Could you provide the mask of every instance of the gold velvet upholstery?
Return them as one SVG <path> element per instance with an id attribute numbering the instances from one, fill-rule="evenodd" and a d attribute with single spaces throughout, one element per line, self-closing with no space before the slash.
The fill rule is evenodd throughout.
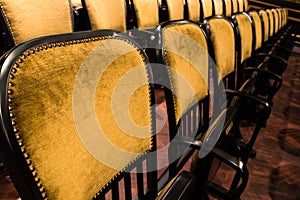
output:
<path id="1" fill-rule="evenodd" d="M 212 18 L 208 20 L 208 22 L 209 26 L 213 43 L 215 56 L 215 60 L 218 71 L 218 78 L 219 82 L 227 75 L 235 71 L 235 38 L 234 31 L 232 26 L 228 21 L 223 18 Z"/>
<path id="2" fill-rule="evenodd" d="M 279 20 L 278 25 L 278 29 L 280 30 L 282 27 L 282 21 L 281 8 L 276 8 L 276 9 L 278 16 L 278 22 Z"/>
<path id="3" fill-rule="evenodd" d="M 99 29 L 111 29 L 121 31 L 126 31 L 126 5 L 124 0 L 111 0 L 107 1 L 91 0 L 85 0 L 86 7 L 89 17 L 92 29 L 94 30 Z"/>
<path id="4" fill-rule="evenodd" d="M 239 12 L 243 12 L 244 10 L 244 0 L 237 0 L 238 2 L 238 4 Z"/>
<path id="5" fill-rule="evenodd" d="M 199 21 L 200 19 L 200 4 L 199 0 L 187 0 L 188 11 L 189 17 L 190 20 Z"/>
<path id="6" fill-rule="evenodd" d="M 183 24 L 172 24 L 163 28 L 162 37 L 163 41 L 164 55 L 166 63 L 169 68 L 169 72 L 171 76 L 172 89 L 174 94 L 176 121 L 180 119 L 182 114 L 189 109 L 190 106 L 205 98 L 208 94 L 208 56 L 206 39 L 201 29 L 198 25 L 189 23 Z"/>
<path id="7" fill-rule="evenodd" d="M 249 4 L 248 0 L 244 0 L 244 10 L 246 13 L 249 9 Z"/>
<path id="8" fill-rule="evenodd" d="M 263 40 L 265 43 L 269 38 L 269 33 L 270 31 L 269 26 L 269 22 L 268 15 L 265 10 L 261 10 L 258 12 L 260 12 L 263 22 L 264 26 L 263 27 L 264 31 L 264 35 Z"/>
<path id="9" fill-rule="evenodd" d="M 239 11 L 238 4 L 238 0 L 232 0 L 232 5 L 233 13 L 237 13 Z"/>
<path id="10" fill-rule="evenodd" d="M 17 45 L 23 42 L 37 37 L 46 35 L 63 33 L 72 32 L 73 30 L 71 11 L 71 5 L 69 0 L 52 0 L 48 1 L 34 0 L 29 1 L 25 0 L 11 1 L 13 0 L 2 0 L 0 3 L 1 8 L 5 16 L 5 19 L 8 25 L 14 41 L 15 45 Z"/>
<path id="11" fill-rule="evenodd" d="M 266 11 L 268 15 L 269 23 L 269 36 L 272 37 L 274 33 L 274 29 L 275 25 L 274 24 L 274 17 L 272 11 L 269 9 L 266 10 Z"/>
<path id="12" fill-rule="evenodd" d="M 256 11 L 252 11 L 248 13 L 252 16 L 252 17 L 254 25 L 255 31 L 255 49 L 257 49 L 261 47 L 262 45 L 263 36 L 262 33 L 262 25 L 261 20 L 259 15 Z"/>
<path id="13" fill-rule="evenodd" d="M 159 23 L 159 12 L 158 10 L 159 6 L 157 1 L 149 0 L 133 0 L 137 21 L 138 28 L 143 28 L 156 27 Z"/>
<path id="14" fill-rule="evenodd" d="M 223 0 L 213 0 L 214 10 L 214 15 L 223 15 Z"/>
<path id="15" fill-rule="evenodd" d="M 169 15 L 169 20 L 175 20 L 184 19 L 184 5 L 182 0 L 166 0 L 167 2 L 168 9 Z"/>
<path id="16" fill-rule="evenodd" d="M 241 40 L 241 58 L 240 63 L 251 57 L 252 52 L 253 36 L 252 31 L 252 27 L 251 20 L 247 14 L 241 13 L 243 14 L 236 14 L 235 16 L 238 24 L 239 32 Z"/>
<path id="17" fill-rule="evenodd" d="M 224 0 L 225 6 L 225 15 L 227 16 L 231 16 L 232 14 L 232 1 L 230 0 Z"/>
<path id="18" fill-rule="evenodd" d="M 272 11 L 274 19 L 274 33 L 277 33 L 279 28 L 279 18 L 278 13 L 276 9 L 272 9 L 271 11 Z"/>
<path id="19" fill-rule="evenodd" d="M 71 0 L 72 6 L 78 7 L 82 7 L 82 3 L 81 0 Z"/>
<path id="20" fill-rule="evenodd" d="M 202 5 L 202 7 L 203 19 L 204 19 L 213 15 L 213 5 L 212 0 L 200 0 Z"/>
<path id="21" fill-rule="evenodd" d="M 18 58 L 12 70 L 15 74 L 7 80 L 10 82 L 8 90 L 10 102 L 13 127 L 18 130 L 16 135 L 27 162 L 44 196 L 50 199 L 69 199 L 76 200 L 91 199 L 111 182 L 126 166 L 151 149 L 152 145 L 152 135 L 150 107 L 150 96 L 147 75 L 144 58 L 136 48 L 128 41 L 111 36 L 71 42 L 64 42 L 42 45 L 26 52 L 26 56 Z"/>
<path id="22" fill-rule="evenodd" d="M 283 10 L 284 14 L 283 13 L 284 21 L 284 25 L 286 25 L 288 20 L 288 11 L 285 7 Z"/>

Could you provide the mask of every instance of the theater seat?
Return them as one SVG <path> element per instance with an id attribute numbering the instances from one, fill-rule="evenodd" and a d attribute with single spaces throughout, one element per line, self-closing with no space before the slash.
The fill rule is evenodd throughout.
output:
<path id="1" fill-rule="evenodd" d="M 156 144 L 154 129 L 155 116 L 153 108 L 154 98 L 151 83 L 152 75 L 148 66 L 147 57 L 126 35 L 120 35 L 113 31 L 94 31 L 90 32 L 52 36 L 36 39 L 19 46 L 1 61 L 1 120 L 1 143 L 0 152 L 6 167 L 19 194 L 22 199 L 81 199 L 104 198 L 110 190 L 114 199 L 119 195 L 120 199 L 137 196 L 141 197 L 149 195 L 156 196 L 157 190 L 156 158 L 155 154 Z M 131 170 L 136 170 L 132 175 L 139 178 L 143 173 L 148 176 L 147 187 L 150 192 L 144 193 L 143 179 L 137 178 L 136 185 L 128 186 L 131 182 L 130 175 Z M 123 182 L 119 192 L 119 187 L 114 183 Z M 136 193 L 131 190 L 134 186 L 138 188 Z M 147 166 L 147 170 L 141 165 L 143 161 Z"/>
<path id="2" fill-rule="evenodd" d="M 34 0 L 32 1 L 17 1 L 3 0 L 0 4 L 1 4 L 0 13 L 0 24 L 2 33 L 0 37 L 1 37 L 0 53 L 1 55 L 10 49 L 14 46 L 31 39 L 41 36 L 52 34 L 56 34 L 72 32 L 75 30 L 71 5 L 69 0 L 45 1 Z"/>

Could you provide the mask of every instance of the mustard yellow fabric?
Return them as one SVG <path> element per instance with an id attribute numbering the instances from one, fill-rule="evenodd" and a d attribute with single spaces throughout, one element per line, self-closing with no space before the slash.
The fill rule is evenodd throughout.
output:
<path id="1" fill-rule="evenodd" d="M 213 15 L 213 5 L 212 0 L 200 0 L 202 5 L 203 19 L 204 17 L 204 19 Z"/>
<path id="2" fill-rule="evenodd" d="M 248 0 L 244 0 L 244 8 L 245 12 L 249 11 L 249 4 Z"/>
<path id="3" fill-rule="evenodd" d="M 231 16 L 232 14 L 232 1 L 230 0 L 224 0 L 225 6 L 225 15 L 227 16 Z"/>
<path id="4" fill-rule="evenodd" d="M 255 31 L 255 38 L 256 42 L 255 47 L 256 50 L 262 46 L 263 35 L 262 34 L 262 27 L 261 20 L 259 14 L 255 11 L 251 11 L 250 14 L 252 17 L 254 25 Z"/>
<path id="5" fill-rule="evenodd" d="M 137 51 L 128 43 L 121 40 L 111 38 L 106 40 L 55 47 L 32 54 L 20 63 L 14 79 L 8 80 L 14 84 L 8 88 L 14 92 L 10 96 L 13 100 L 12 104 L 16 122 L 25 148 L 49 199 L 70 199 L 75 200 L 92 199 L 95 194 L 108 184 L 129 163 L 133 161 L 139 156 L 151 149 L 151 124 L 149 88 L 146 86 L 147 76 L 143 59 Z M 130 124 L 135 124 L 135 128 L 130 131 Z M 86 102 L 90 102 L 91 105 L 86 106 Z M 137 129 L 144 132 L 135 132 Z M 119 109 L 128 107 L 123 110 Z"/>
<path id="6" fill-rule="evenodd" d="M 234 33 L 233 28 L 230 23 L 226 20 L 222 18 L 213 18 L 208 21 L 208 23 L 210 28 L 215 55 L 216 65 L 218 69 L 219 73 L 219 77 L 218 78 L 220 82 L 226 75 L 227 75 L 233 72 L 234 72 L 235 64 L 235 37 Z"/>
<path id="7" fill-rule="evenodd" d="M 76 7 L 82 7 L 82 3 L 81 0 L 71 0 L 72 5 Z"/>
<path id="8" fill-rule="evenodd" d="M 111 29 L 121 31 L 126 31 L 126 8 L 125 1 L 123 0 L 111 0 L 107 1 L 91 0 L 85 0 L 86 6 L 90 20 L 92 29 L 94 30 L 97 29 Z"/>
<path id="9" fill-rule="evenodd" d="M 157 1 L 149 0 L 133 0 L 133 2 L 137 19 L 137 24 L 139 28 L 143 28 L 156 27 L 159 23 L 159 13 L 158 8 L 159 6 Z"/>
<path id="10" fill-rule="evenodd" d="M 253 38 L 252 29 L 252 25 L 250 19 L 247 15 L 243 14 L 237 14 L 236 17 L 240 34 L 241 40 L 241 63 L 243 62 L 247 59 L 251 57 L 252 51 Z"/>
<path id="11" fill-rule="evenodd" d="M 268 15 L 265 10 L 260 10 L 260 11 L 264 25 L 264 42 L 266 42 L 268 40 L 269 36 L 269 31 L 270 33 L 269 26 L 269 22 Z"/>
<path id="12" fill-rule="evenodd" d="M 182 0 L 166 0 L 167 2 L 168 9 L 169 15 L 169 20 L 173 20 L 184 19 L 184 5 Z"/>
<path id="13" fill-rule="evenodd" d="M 175 24 L 168 26 L 163 29 L 163 44 L 164 46 L 166 63 L 169 68 L 175 101 L 176 122 L 178 122 L 182 114 L 188 110 L 191 106 L 208 95 L 208 56 L 206 40 L 199 26 L 194 24 Z"/>
<path id="14" fill-rule="evenodd" d="M 187 0 L 188 11 L 189 13 L 189 18 L 190 20 L 199 21 L 200 19 L 200 4 L 199 0 Z"/>
<path id="15" fill-rule="evenodd" d="M 223 0 L 213 0 L 214 10 L 215 13 L 213 14 L 218 15 L 223 15 Z"/>
<path id="16" fill-rule="evenodd" d="M 288 19 L 288 11 L 285 7 L 284 9 L 284 23 L 286 26 Z"/>
<path id="17" fill-rule="evenodd" d="M 280 30 L 282 27 L 282 20 L 281 9 L 280 8 L 276 8 L 276 9 L 278 16 L 278 29 Z"/>
<path id="18" fill-rule="evenodd" d="M 277 33 L 279 28 L 279 18 L 278 13 L 276 9 L 272 9 L 271 11 L 272 11 L 274 18 L 274 33 Z"/>
<path id="19" fill-rule="evenodd" d="M 232 3 L 233 13 L 237 13 L 239 10 L 238 4 L 238 0 L 232 0 Z"/>
<path id="20" fill-rule="evenodd" d="M 73 29 L 72 24 L 71 9 L 69 0 L 50 0 L 46 1 L 34 0 L 30 1 L 26 0 L 11 1 L 13 0 L 2 0 L 0 3 L 1 8 L 4 13 L 15 43 L 17 45 L 23 42 L 37 37 L 46 35 L 63 33 L 72 32 Z"/>
<path id="21" fill-rule="evenodd" d="M 237 0 L 238 2 L 238 7 L 240 12 L 243 12 L 244 10 L 244 0 Z"/>
<path id="22" fill-rule="evenodd" d="M 269 23 L 269 35 L 270 37 L 273 36 L 274 32 L 274 25 L 275 27 L 274 22 L 274 17 L 272 11 L 269 9 L 266 10 L 266 11 L 268 15 Z"/>

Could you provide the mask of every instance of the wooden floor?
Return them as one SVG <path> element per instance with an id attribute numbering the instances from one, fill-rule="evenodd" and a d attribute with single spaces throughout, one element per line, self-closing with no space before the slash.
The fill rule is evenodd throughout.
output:
<path id="1" fill-rule="evenodd" d="M 266 128 L 262 130 L 256 141 L 255 148 L 257 155 L 255 159 L 251 159 L 248 164 L 249 172 L 249 181 L 246 189 L 241 198 L 244 200 L 296 200 L 300 199 L 300 47 L 295 47 L 293 55 L 289 58 L 289 65 L 283 77 L 284 83 L 282 87 L 274 99 L 274 107 Z M 7 173 L 2 171 L 0 174 L 0 200 L 14 200 L 18 199 L 18 195 L 11 182 Z M 221 169 L 218 173 L 215 179 L 225 185 L 232 175 L 232 172 L 225 166 L 221 166 Z"/>
<path id="2" fill-rule="evenodd" d="M 249 172 L 249 181 L 241 199 L 246 200 L 296 200 L 300 199 L 300 47 L 295 47 L 293 54 L 289 59 L 288 68 L 283 76 L 283 86 L 275 96 L 273 109 L 266 128 L 261 131 L 257 139 L 254 147 L 257 152 L 256 159 L 250 159 L 247 165 Z M 233 178 L 233 172 L 227 167 L 222 165 L 221 169 L 214 180 L 226 188 L 228 182 Z"/>

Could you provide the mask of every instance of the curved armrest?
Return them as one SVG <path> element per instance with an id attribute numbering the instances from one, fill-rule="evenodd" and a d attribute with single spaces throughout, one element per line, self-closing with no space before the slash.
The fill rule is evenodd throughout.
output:
<path id="1" fill-rule="evenodd" d="M 232 126 L 237 113 L 237 109 L 234 107 L 230 107 L 221 112 L 217 118 L 210 126 L 208 130 L 194 139 L 185 137 L 175 137 L 173 141 L 181 144 L 188 145 L 189 145 L 187 149 L 186 148 L 176 165 L 177 170 L 181 170 L 187 161 L 193 154 L 195 150 L 199 150 L 198 157 L 201 158 L 205 157 L 214 147 L 218 140 L 221 134 L 225 132 L 228 133 Z"/>
<path id="2" fill-rule="evenodd" d="M 256 112 L 255 115 L 256 113 L 255 117 L 258 117 L 258 120 L 255 121 L 255 123 L 260 125 L 264 127 L 265 125 L 266 127 L 266 122 L 271 112 L 271 107 L 269 103 L 263 100 L 251 95 L 245 93 L 240 91 L 226 90 L 226 93 L 228 97 L 229 95 L 232 99 L 235 97 L 242 98 L 248 101 L 252 101 L 249 103 L 256 105 L 258 105 L 254 111 Z M 231 102 L 232 105 L 230 106 L 235 106 L 237 101 L 235 100 Z M 242 106 L 244 109 L 246 105 L 239 105 L 238 108 L 239 110 Z M 259 111 L 258 109 L 259 107 Z M 260 113 L 257 113 L 258 112 Z"/>
<path id="3" fill-rule="evenodd" d="M 287 60 L 283 59 L 283 58 L 273 54 L 263 53 L 259 53 L 261 54 L 256 55 L 256 58 L 269 58 L 269 60 L 264 62 L 273 62 L 279 65 L 276 66 L 280 66 L 279 67 L 283 72 L 286 69 L 287 65 Z"/>
<path id="4" fill-rule="evenodd" d="M 265 75 L 268 79 L 270 79 L 274 80 L 275 84 L 274 82 L 273 87 L 275 91 L 272 92 L 275 94 L 277 92 L 282 85 L 282 77 L 277 74 L 273 72 L 264 70 L 264 69 L 252 67 L 249 67 L 244 69 L 244 72 L 259 72 L 257 73 Z"/>

